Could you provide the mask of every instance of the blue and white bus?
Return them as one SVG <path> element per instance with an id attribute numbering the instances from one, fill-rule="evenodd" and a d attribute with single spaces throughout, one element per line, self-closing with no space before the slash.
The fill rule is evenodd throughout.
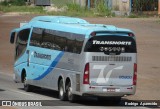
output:
<path id="1" fill-rule="evenodd" d="M 60 100 L 67 100 L 72 101 L 76 100 L 80 96 L 95 96 L 99 99 L 106 98 L 114 98 L 114 100 L 120 101 L 121 97 L 129 95 L 134 95 L 136 90 L 137 72 L 137 59 L 136 38 L 134 34 L 131 30 L 127 29 L 119 28 L 111 25 L 97 24 L 91 24 L 86 21 L 82 19 L 70 17 L 60 16 L 39 16 L 34 18 L 29 22 L 19 28 L 15 29 L 11 31 L 10 41 L 12 44 L 15 43 L 15 50 L 14 79 L 16 82 L 20 82 L 24 83 L 24 89 L 27 91 L 31 91 L 37 87 L 40 87 L 54 90 L 59 91 L 59 96 Z"/>

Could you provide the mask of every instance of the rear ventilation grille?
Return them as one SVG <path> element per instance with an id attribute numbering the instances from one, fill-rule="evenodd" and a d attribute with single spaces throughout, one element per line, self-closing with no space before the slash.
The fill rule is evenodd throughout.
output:
<path id="1" fill-rule="evenodd" d="M 132 61 L 132 57 L 120 56 L 92 56 L 92 61 L 114 61 L 118 62 L 116 61 L 122 62 L 126 61 L 127 62 Z"/>

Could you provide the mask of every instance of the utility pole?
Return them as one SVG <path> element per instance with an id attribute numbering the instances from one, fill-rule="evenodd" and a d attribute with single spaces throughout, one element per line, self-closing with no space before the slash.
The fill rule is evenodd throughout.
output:
<path id="1" fill-rule="evenodd" d="M 158 15 L 160 15 L 160 0 L 158 0 Z"/>
<path id="2" fill-rule="evenodd" d="M 90 9 L 90 5 L 91 1 L 89 0 L 88 1 L 88 9 Z"/>

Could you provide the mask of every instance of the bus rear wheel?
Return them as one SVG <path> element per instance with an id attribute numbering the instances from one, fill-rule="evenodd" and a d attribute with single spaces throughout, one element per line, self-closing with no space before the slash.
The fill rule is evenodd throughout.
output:
<path id="1" fill-rule="evenodd" d="M 27 78 L 26 80 L 26 75 L 25 73 L 23 82 L 24 84 L 24 90 L 27 92 L 29 92 L 33 90 L 33 87 L 31 85 L 27 84 L 27 80 L 26 82 Z"/>
<path id="2" fill-rule="evenodd" d="M 66 99 L 66 94 L 64 90 L 63 80 L 61 79 L 59 83 L 59 98 L 61 101 L 65 101 Z"/>
<path id="3" fill-rule="evenodd" d="M 69 82 L 66 87 L 67 95 L 68 100 L 71 102 L 75 102 L 77 98 L 77 96 L 72 93 L 72 91 L 71 82 Z"/>

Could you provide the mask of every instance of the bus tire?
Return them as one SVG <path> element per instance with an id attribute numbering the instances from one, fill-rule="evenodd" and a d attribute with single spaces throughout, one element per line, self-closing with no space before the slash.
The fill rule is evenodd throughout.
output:
<path id="1" fill-rule="evenodd" d="M 61 79 L 59 83 L 59 89 L 58 87 L 59 91 L 59 98 L 61 101 L 65 101 L 66 99 L 66 94 L 64 90 L 63 80 Z"/>
<path id="2" fill-rule="evenodd" d="M 66 87 L 67 97 L 70 102 L 75 102 L 77 99 L 77 95 L 74 95 L 72 92 L 71 82 L 69 82 Z"/>
<path id="3" fill-rule="evenodd" d="M 24 90 L 27 92 L 29 92 L 33 90 L 33 87 L 30 85 L 26 83 L 26 74 L 25 74 L 24 78 L 23 82 L 24 80 Z"/>

